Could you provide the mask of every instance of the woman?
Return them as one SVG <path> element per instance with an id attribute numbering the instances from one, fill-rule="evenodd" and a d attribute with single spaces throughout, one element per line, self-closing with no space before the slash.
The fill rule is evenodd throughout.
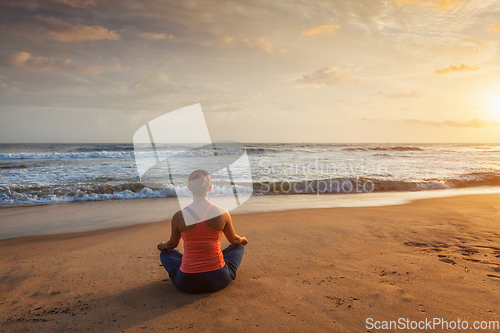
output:
<path id="1" fill-rule="evenodd" d="M 222 289 L 235 279 L 237 270 L 241 262 L 244 252 L 244 246 L 248 243 L 247 239 L 236 234 L 233 227 L 230 215 L 226 210 L 209 202 L 208 193 L 212 189 L 211 178 L 208 172 L 203 170 L 196 170 L 190 174 L 188 181 L 188 189 L 193 193 L 193 201 L 190 205 L 174 214 L 171 223 L 171 237 L 169 241 L 158 244 L 161 262 L 168 273 L 173 284 L 180 290 L 187 293 L 197 293 L 214 292 Z M 226 249 L 221 251 L 220 241 L 223 232 L 230 244 Z M 179 244 L 181 237 L 184 241 L 184 255 L 175 249 Z"/>

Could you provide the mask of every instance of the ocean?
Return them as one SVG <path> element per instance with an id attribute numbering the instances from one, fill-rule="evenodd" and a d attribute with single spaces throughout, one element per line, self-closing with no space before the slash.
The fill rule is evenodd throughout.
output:
<path id="1" fill-rule="evenodd" d="M 333 194 L 356 194 L 372 192 L 387 192 L 430 191 L 438 189 L 450 189 L 500 186 L 500 144 L 315 144 L 293 143 L 245 143 L 244 147 L 248 155 L 251 171 L 252 183 L 242 184 L 238 190 L 256 195 Z M 149 186 L 141 181 L 136 166 L 136 158 L 145 158 L 131 143 L 67 144 L 0 144 L 0 206 L 32 205 L 82 201 L 127 200 L 142 198 L 158 198 L 176 196 L 176 189 L 169 183 L 167 174 L 159 174 L 162 186 Z M 187 158 L 211 154 L 206 151 L 189 151 L 189 145 L 181 146 L 163 146 L 164 156 L 173 160 L 171 172 L 180 177 L 187 177 L 182 167 L 175 169 L 175 158 Z M 220 195 L 234 191 L 213 175 L 214 188 L 210 195 Z M 186 184 L 177 184 L 177 192 L 189 194 Z M 234 147 L 228 144 L 228 155 Z M 238 178 L 237 171 L 234 175 L 237 184 Z M 178 154 L 184 150 L 187 154 Z"/>

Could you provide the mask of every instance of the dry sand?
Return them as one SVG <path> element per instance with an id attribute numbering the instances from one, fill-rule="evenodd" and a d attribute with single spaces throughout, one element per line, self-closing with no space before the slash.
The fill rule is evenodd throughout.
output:
<path id="1" fill-rule="evenodd" d="M 416 321 L 441 317 L 447 321 L 467 320 L 471 326 L 474 321 L 500 320 L 500 193 L 424 200 L 397 206 L 354 208 L 309 209 L 233 216 L 236 231 L 250 240 L 235 281 L 224 290 L 211 294 L 190 295 L 179 292 L 172 284 L 160 263 L 156 244 L 169 238 L 169 221 L 80 233 L 19 238 L 0 241 L 1 265 L 0 319 L 2 332 L 142 332 L 190 330 L 194 332 L 368 332 L 365 326 L 367 318 L 383 321 L 403 318 Z"/>

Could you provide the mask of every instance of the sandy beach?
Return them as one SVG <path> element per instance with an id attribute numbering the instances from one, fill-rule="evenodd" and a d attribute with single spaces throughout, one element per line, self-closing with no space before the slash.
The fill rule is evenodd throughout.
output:
<path id="1" fill-rule="evenodd" d="M 234 282 L 222 291 L 211 294 L 190 295 L 179 292 L 172 284 L 160 263 L 156 244 L 169 238 L 169 221 L 76 233 L 15 238 L 0 241 L 1 263 L 1 286 L 0 301 L 2 332 L 101 332 L 174 331 L 189 330 L 196 332 L 375 332 L 366 326 L 368 318 L 377 321 L 397 321 L 400 317 L 415 322 L 439 318 L 449 321 L 467 321 L 470 328 L 475 321 L 500 321 L 500 194 L 479 195 L 426 199 L 396 206 L 303 209 L 277 212 L 233 215 L 236 231 L 249 239 L 244 259 Z M 440 325 L 433 331 L 442 331 Z"/>

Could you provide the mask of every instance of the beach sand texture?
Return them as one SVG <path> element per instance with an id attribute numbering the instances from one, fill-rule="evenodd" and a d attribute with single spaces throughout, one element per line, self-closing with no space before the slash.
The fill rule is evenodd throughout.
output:
<path id="1" fill-rule="evenodd" d="M 309 209 L 232 216 L 236 231 L 250 240 L 235 281 L 222 291 L 211 294 L 190 295 L 179 292 L 172 284 L 160 263 L 157 243 L 168 240 L 170 221 L 79 233 L 18 238 L 0 241 L 0 289 L 1 332 L 144 332 L 189 330 L 193 332 L 366 332 L 366 320 L 433 319 L 478 321 L 500 320 L 500 194 L 489 194 L 420 200 L 405 205 L 380 207 Z"/>

